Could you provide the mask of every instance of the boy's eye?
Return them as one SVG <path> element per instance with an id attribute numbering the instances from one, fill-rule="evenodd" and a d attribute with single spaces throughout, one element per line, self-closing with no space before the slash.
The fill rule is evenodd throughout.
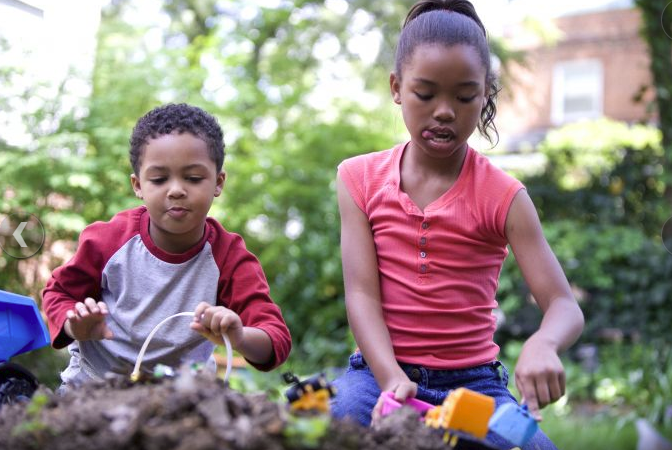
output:
<path id="1" fill-rule="evenodd" d="M 429 94 L 423 94 L 416 92 L 414 92 L 417 97 L 421 100 L 426 101 L 431 99 L 433 95 Z"/>
<path id="2" fill-rule="evenodd" d="M 190 176 L 185 178 L 187 179 L 187 180 L 193 183 L 197 183 L 203 180 L 203 177 L 197 176 Z"/>
<path id="3" fill-rule="evenodd" d="M 164 177 L 158 177 L 154 178 L 151 178 L 149 181 L 154 184 L 160 184 L 166 181 L 166 178 Z"/>

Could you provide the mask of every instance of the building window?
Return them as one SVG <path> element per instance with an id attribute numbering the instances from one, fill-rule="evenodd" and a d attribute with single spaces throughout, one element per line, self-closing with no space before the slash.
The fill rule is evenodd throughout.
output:
<path id="1" fill-rule="evenodd" d="M 602 101 L 603 93 L 603 71 L 601 62 L 597 60 L 581 60 L 558 63 L 554 68 L 553 77 L 552 110 L 552 122 L 557 125 L 583 119 L 590 119 L 600 117 L 603 111 Z"/>

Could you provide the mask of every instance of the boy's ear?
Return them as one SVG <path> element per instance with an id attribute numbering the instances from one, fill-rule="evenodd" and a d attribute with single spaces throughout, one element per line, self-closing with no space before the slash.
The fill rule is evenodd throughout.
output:
<path id="1" fill-rule="evenodd" d="M 216 185 L 215 192 L 214 196 L 216 197 L 220 196 L 221 192 L 222 192 L 226 177 L 226 173 L 223 170 L 217 174 L 216 181 Z"/>
<path id="2" fill-rule="evenodd" d="M 400 89 L 400 81 L 394 72 L 391 72 L 389 77 L 390 89 L 392 95 L 393 101 L 397 104 L 401 104 Z"/>
<path id="3" fill-rule="evenodd" d="M 137 198 L 142 199 L 142 192 L 139 178 L 133 173 L 130 177 L 131 182 L 132 186 L 133 189 Z"/>

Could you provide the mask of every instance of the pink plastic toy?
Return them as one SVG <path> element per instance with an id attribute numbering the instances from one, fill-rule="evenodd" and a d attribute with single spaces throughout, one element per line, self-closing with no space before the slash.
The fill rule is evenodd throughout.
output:
<path id="1" fill-rule="evenodd" d="M 404 405 L 410 406 L 423 415 L 430 409 L 434 408 L 434 405 L 425 402 L 414 398 L 407 398 L 403 404 L 396 400 L 393 392 L 389 391 L 382 392 L 383 400 L 383 404 L 381 410 L 381 415 L 385 416 Z"/>

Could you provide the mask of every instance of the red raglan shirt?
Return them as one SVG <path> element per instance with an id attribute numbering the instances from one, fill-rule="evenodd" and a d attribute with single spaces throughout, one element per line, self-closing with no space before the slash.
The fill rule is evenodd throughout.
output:
<path id="1" fill-rule="evenodd" d="M 213 218 L 206 219 L 204 236 L 196 246 L 182 254 L 170 254 L 155 246 L 149 235 L 149 214 L 145 206 L 117 213 L 109 222 L 97 222 L 89 226 L 81 233 L 76 253 L 72 259 L 54 271 L 43 293 L 43 308 L 46 313 L 53 347 L 62 348 L 68 345 L 72 361 L 61 375 L 64 383 L 76 383 L 90 379 L 101 379 L 107 371 L 128 375 L 132 370 L 143 342 L 154 327 L 165 318 L 180 312 L 192 312 L 201 301 L 227 307 L 239 315 L 244 325 L 261 329 L 271 337 L 274 358 L 266 365 L 253 365 L 260 370 L 271 370 L 286 360 L 291 348 L 291 337 L 280 310 L 270 297 L 268 284 L 257 258 L 246 249 L 243 239 L 237 234 L 228 232 Z M 143 359 L 143 368 L 150 368 L 159 363 L 179 368 L 182 363 L 206 362 L 212 354 L 215 345 L 189 328 L 191 318 L 183 316 L 165 323 L 153 337 Z M 75 342 L 62 331 L 67 311 L 88 297 L 105 302 L 109 310 L 106 322 L 115 337 L 110 340 Z"/>

